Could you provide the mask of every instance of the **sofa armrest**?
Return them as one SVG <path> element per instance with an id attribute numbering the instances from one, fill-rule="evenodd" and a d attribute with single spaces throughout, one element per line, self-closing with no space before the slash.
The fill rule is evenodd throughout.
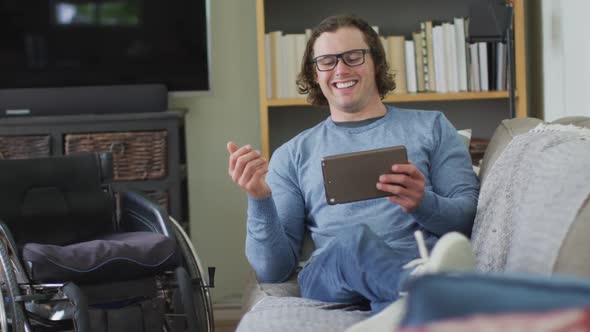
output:
<path id="1" fill-rule="evenodd" d="M 503 120 L 499 126 L 496 129 L 487 147 L 480 167 L 479 174 L 482 184 L 485 180 L 486 175 L 502 152 L 514 137 L 517 135 L 525 133 L 544 121 L 534 118 L 518 118 L 514 119 Z"/>

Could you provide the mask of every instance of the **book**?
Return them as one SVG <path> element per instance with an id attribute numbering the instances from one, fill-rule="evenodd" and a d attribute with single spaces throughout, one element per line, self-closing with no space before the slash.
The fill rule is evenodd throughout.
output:
<path id="1" fill-rule="evenodd" d="M 443 45 L 445 52 L 445 72 L 447 88 L 447 92 L 458 92 L 458 77 L 457 73 L 456 50 L 455 39 L 454 26 L 448 22 L 442 24 L 443 30 Z"/>
<path id="2" fill-rule="evenodd" d="M 310 38 L 312 33 L 312 29 L 308 28 L 307 27 L 304 31 L 305 37 L 305 41 L 306 45 L 307 43 Z"/>
<path id="3" fill-rule="evenodd" d="M 497 80 L 497 49 L 496 51 L 497 43 L 495 42 L 487 42 L 488 60 L 488 82 L 489 90 L 496 90 Z"/>
<path id="4" fill-rule="evenodd" d="M 429 91 L 437 91 L 436 84 L 435 66 L 434 57 L 433 33 L 433 25 L 432 21 L 427 21 L 423 24 L 425 24 L 426 36 L 426 41 L 428 64 L 428 71 Z"/>
<path id="5" fill-rule="evenodd" d="M 465 43 L 466 62 L 466 66 L 467 84 L 468 91 L 473 91 L 472 89 L 473 85 L 472 78 L 470 56 L 469 41 L 468 43 L 469 37 L 469 24 L 470 18 L 465 16 L 464 21 Z"/>
<path id="6" fill-rule="evenodd" d="M 471 75 L 470 82 L 472 83 L 471 90 L 477 92 L 481 91 L 480 78 L 479 60 L 478 43 L 469 44 L 469 51 L 470 71 Z"/>
<path id="7" fill-rule="evenodd" d="M 267 32 L 265 35 L 265 54 L 266 84 L 266 96 L 268 99 L 272 98 L 272 84 L 271 65 L 271 61 L 270 40 L 270 36 Z"/>
<path id="8" fill-rule="evenodd" d="M 426 37 L 426 26 L 425 22 L 420 22 L 420 42 L 421 44 L 419 49 L 420 55 L 422 57 L 422 61 L 424 85 L 424 91 L 430 91 L 430 77 L 428 65 L 428 51 Z"/>
<path id="9" fill-rule="evenodd" d="M 297 75 L 297 62 L 296 55 L 297 57 L 296 44 L 296 34 L 286 34 L 283 36 L 284 50 L 284 59 L 283 91 L 281 97 L 284 98 L 292 98 L 297 96 L 295 80 Z"/>
<path id="10" fill-rule="evenodd" d="M 387 59 L 389 58 L 389 48 L 387 46 L 387 42 L 386 37 L 382 36 L 379 36 L 379 38 L 381 42 L 382 46 L 384 50 L 384 54 L 386 60 Z"/>
<path id="11" fill-rule="evenodd" d="M 481 91 L 489 91 L 488 65 L 488 61 L 487 44 L 486 42 L 478 42 L 477 45 L 478 49 L 479 65 L 480 81 L 480 85 Z"/>
<path id="12" fill-rule="evenodd" d="M 404 36 L 387 36 L 388 55 L 389 57 L 388 61 L 390 65 L 390 69 L 393 75 L 396 86 L 395 90 L 392 92 L 395 94 L 404 94 L 408 92 L 407 87 L 406 76 L 404 43 L 405 39 Z"/>
<path id="13" fill-rule="evenodd" d="M 446 69 L 446 55 L 445 51 L 443 34 L 443 30 L 442 26 L 434 26 L 433 29 L 433 43 L 434 70 L 436 86 L 436 91 L 440 93 L 444 93 L 448 92 L 447 86 Z"/>
<path id="14" fill-rule="evenodd" d="M 295 34 L 295 49 L 296 53 L 295 60 L 296 60 L 295 67 L 295 81 L 302 69 L 303 55 L 304 55 L 307 42 L 306 34 Z M 294 97 L 299 98 L 304 97 L 299 94 L 296 81 L 294 82 L 295 86 Z"/>
<path id="15" fill-rule="evenodd" d="M 415 55 L 414 53 L 415 59 L 415 66 L 417 86 L 417 90 L 420 92 L 426 91 L 425 90 L 424 72 L 423 59 L 422 34 L 419 32 L 412 33 L 414 45 Z"/>
<path id="16" fill-rule="evenodd" d="M 270 65 L 271 90 L 271 94 L 272 98 L 279 98 L 281 94 L 282 68 L 283 67 L 282 60 L 282 31 L 273 31 L 269 32 L 270 48 Z"/>
<path id="17" fill-rule="evenodd" d="M 414 46 L 414 41 L 404 41 L 405 60 L 406 70 L 407 89 L 409 93 L 413 93 L 417 92 L 416 71 L 415 55 Z"/>
<path id="18" fill-rule="evenodd" d="M 465 26 L 465 22 L 464 18 L 454 18 L 455 38 L 456 46 L 458 77 L 458 91 L 468 91 L 467 80 L 467 72 L 466 49 L 466 38 L 464 26 Z"/>

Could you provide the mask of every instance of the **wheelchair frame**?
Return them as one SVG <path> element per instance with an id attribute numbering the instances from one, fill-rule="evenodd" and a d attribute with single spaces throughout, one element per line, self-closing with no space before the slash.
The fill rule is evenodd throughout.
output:
<path id="1" fill-rule="evenodd" d="M 0 270 L 0 295 L 2 299 L 0 303 L 0 331 L 26 332 L 39 331 L 80 331 L 72 321 L 72 306 L 67 304 L 73 301 L 63 292 L 64 284 L 32 284 L 27 275 L 16 254 L 15 243 L 4 223 L 0 223 Z M 204 271 L 198 256 L 188 236 L 178 222 L 171 217 L 167 220 L 171 226 L 175 238 L 182 257 L 184 267 L 192 284 L 193 294 L 191 298 L 196 312 L 198 327 L 191 327 L 190 322 L 188 331 L 214 332 L 214 326 L 213 311 L 209 289 L 211 285 L 208 276 Z M 168 332 L 179 331 L 172 321 L 178 317 L 178 313 L 165 313 L 165 317 L 162 331 Z M 50 302 L 51 304 L 63 303 L 71 310 L 51 311 L 51 307 L 42 305 Z M 182 290 L 182 285 L 172 285 L 172 287 L 160 289 L 167 303 L 173 299 L 166 298 L 166 290 L 170 296 L 170 291 L 178 287 Z M 56 320 L 44 318 L 37 312 L 28 311 L 27 306 L 38 310 L 49 309 L 44 315 L 51 315 Z M 179 315 L 185 315 L 182 311 Z M 178 308 L 174 309 L 178 312 Z"/>

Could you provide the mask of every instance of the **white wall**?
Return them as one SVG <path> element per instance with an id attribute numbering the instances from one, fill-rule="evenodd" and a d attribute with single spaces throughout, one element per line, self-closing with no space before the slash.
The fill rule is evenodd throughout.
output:
<path id="1" fill-rule="evenodd" d="M 189 109 L 185 121 L 191 237 L 200 257 L 205 265 L 217 267 L 216 286 L 212 291 L 214 303 L 239 303 L 249 268 L 244 253 L 246 210 L 246 195 L 233 185 L 227 173 L 227 152 L 225 146 L 229 139 L 242 144 L 250 143 L 254 146 L 260 146 L 255 6 L 255 0 L 211 0 L 211 19 L 212 93 L 208 95 L 181 97 L 175 97 L 170 100 L 170 106 Z"/>
<path id="2" fill-rule="evenodd" d="M 590 96 L 590 38 L 588 38 L 590 2 L 586 0 L 542 0 L 542 29 L 543 51 L 543 77 L 544 113 L 546 121 L 551 121 L 564 116 L 583 115 L 590 116 L 590 106 L 588 101 Z"/>

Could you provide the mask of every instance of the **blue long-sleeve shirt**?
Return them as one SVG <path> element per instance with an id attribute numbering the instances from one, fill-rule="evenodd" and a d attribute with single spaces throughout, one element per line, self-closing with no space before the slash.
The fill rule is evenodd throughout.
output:
<path id="1" fill-rule="evenodd" d="M 300 249 L 305 229 L 310 229 L 315 248 L 313 255 L 317 255 L 344 226 L 356 223 L 364 223 L 393 247 L 402 240 L 413 241 L 413 232 L 418 229 L 425 230 L 429 247 L 444 233 L 452 231 L 470 233 L 476 209 L 479 186 L 478 180 L 472 169 L 468 150 L 458 137 L 455 129 L 442 113 L 432 111 L 404 110 L 389 106 L 384 117 L 361 127 L 350 127 L 340 126 L 329 118 L 312 128 L 301 133 L 279 148 L 273 154 L 266 179 L 272 191 L 271 197 L 259 200 L 249 198 L 246 244 L 246 256 L 261 282 L 278 282 L 286 280 L 298 265 Z M 425 176 L 425 194 L 417 210 L 407 214 L 397 205 L 384 198 L 334 205 L 327 205 L 323 183 L 321 160 L 324 156 L 388 147 L 396 145 L 406 145 L 408 158 Z"/>

